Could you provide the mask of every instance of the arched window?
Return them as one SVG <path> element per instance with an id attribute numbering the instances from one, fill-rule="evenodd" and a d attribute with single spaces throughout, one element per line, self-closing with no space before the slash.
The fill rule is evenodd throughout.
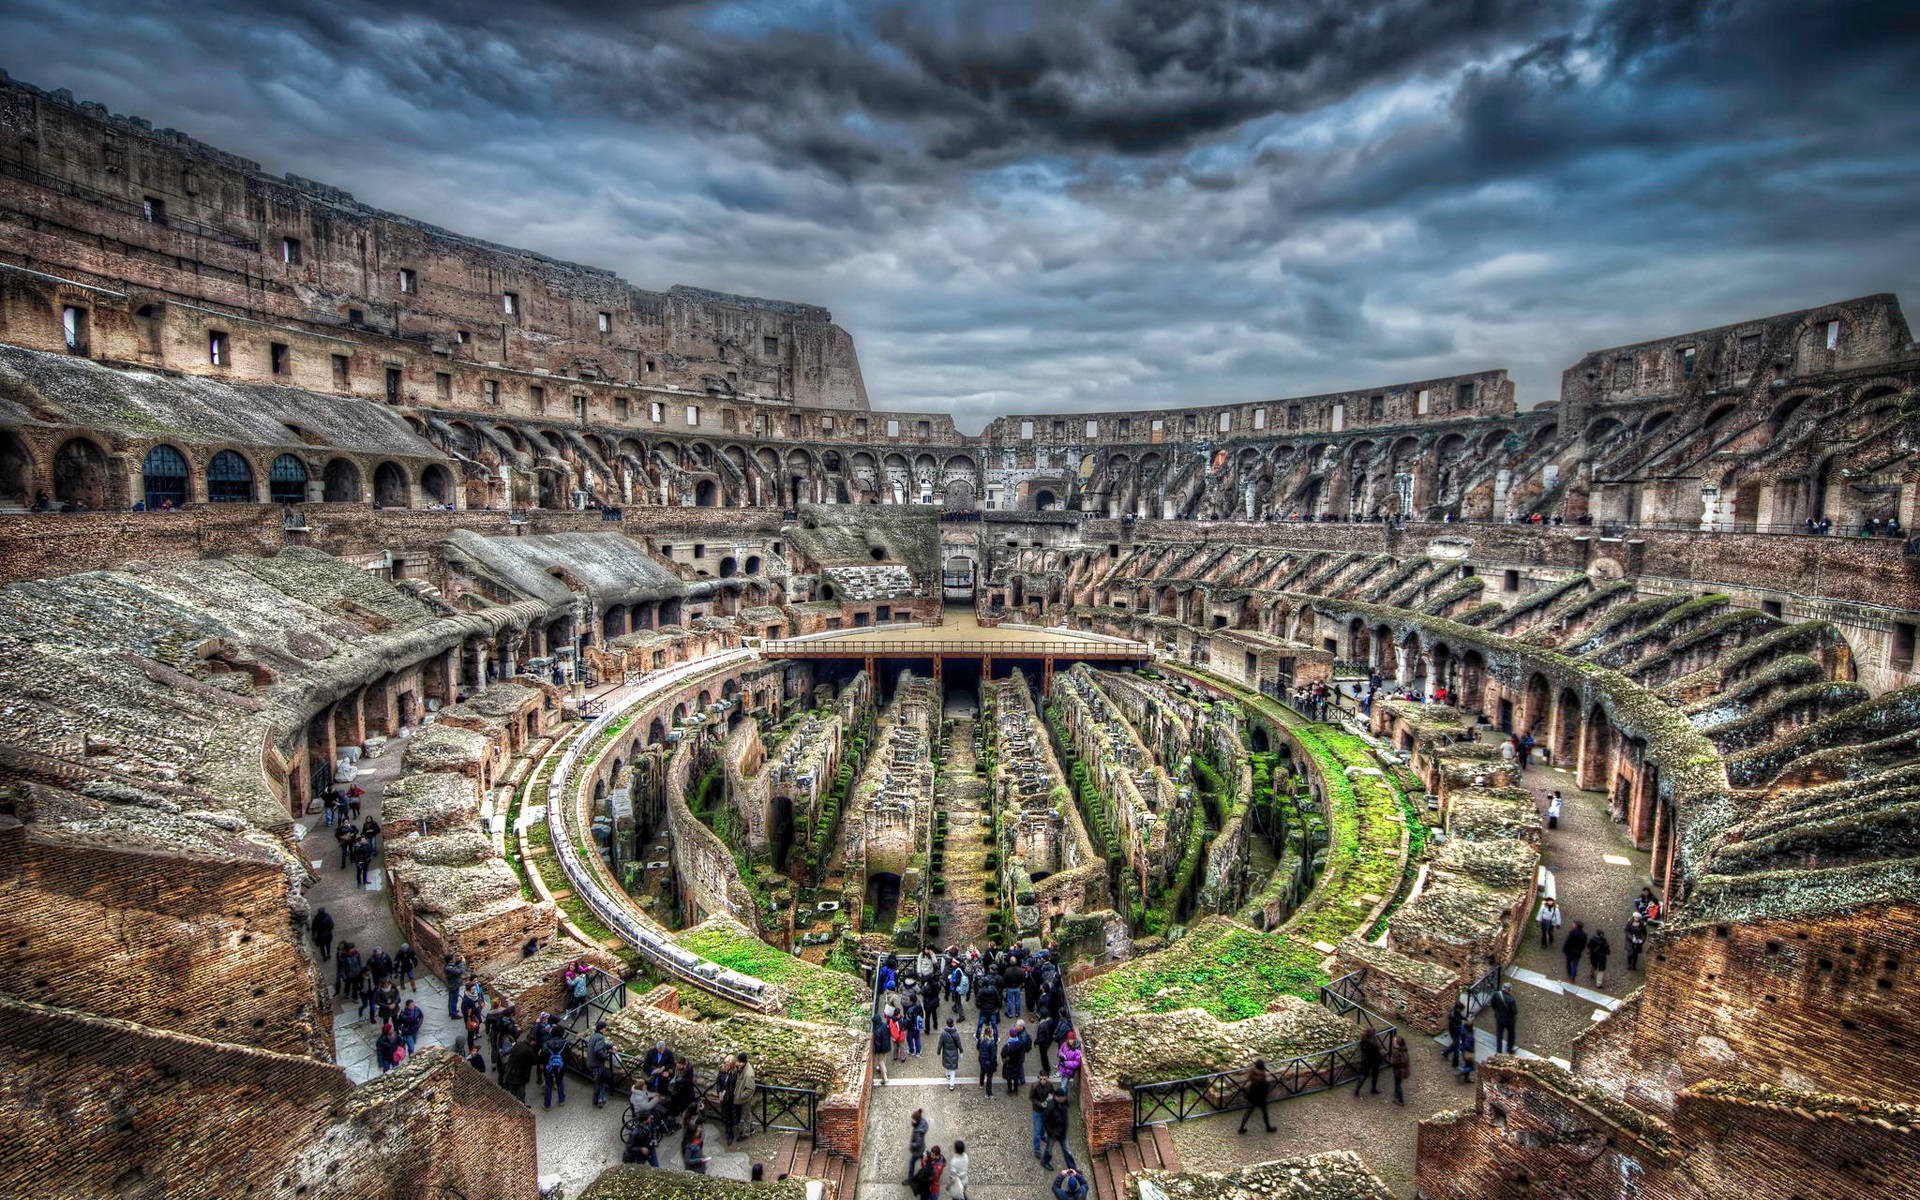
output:
<path id="1" fill-rule="evenodd" d="M 149 510 L 160 508 L 167 500 L 177 507 L 186 502 L 188 486 L 188 466 L 184 455 L 174 447 L 167 445 L 156 445 L 146 454 L 142 468 L 145 504 Z"/>
<path id="2" fill-rule="evenodd" d="M 270 469 L 270 496 L 273 503 L 280 504 L 303 504 L 306 498 L 308 474 L 304 464 L 296 455 L 284 454 L 274 459 Z"/>
<path id="3" fill-rule="evenodd" d="M 207 489 L 209 502 L 230 502 L 250 503 L 255 499 L 251 469 L 244 458 L 230 450 L 224 450 L 214 456 L 207 466 Z"/>

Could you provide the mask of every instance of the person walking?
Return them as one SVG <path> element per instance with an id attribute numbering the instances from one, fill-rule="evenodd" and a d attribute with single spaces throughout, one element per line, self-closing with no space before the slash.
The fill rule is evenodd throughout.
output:
<path id="1" fill-rule="evenodd" d="M 959 1200 L 968 1200 L 968 1186 L 970 1170 L 970 1159 L 964 1140 L 955 1140 L 954 1145 L 954 1154 L 947 1162 L 944 1174 L 946 1193 L 951 1196 L 957 1196 Z"/>
<path id="2" fill-rule="evenodd" d="M 1083 1057 L 1076 1031 L 1069 1029 L 1058 1055 L 1059 1074 L 1063 1083 L 1071 1082 L 1082 1062 Z"/>
<path id="3" fill-rule="evenodd" d="M 1001 992 L 990 975 L 983 975 L 981 984 L 976 995 L 977 1014 L 976 1025 L 976 1039 L 980 1036 L 983 1029 L 990 1027 L 997 1041 L 999 1033 L 999 1017 L 1001 1005 Z"/>
<path id="4" fill-rule="evenodd" d="M 381 1072 L 384 1073 L 391 1070 L 395 1064 L 395 1050 L 400 1043 L 391 1026 L 384 1026 L 376 1041 L 376 1056 Z"/>
<path id="5" fill-rule="evenodd" d="M 335 835 L 341 854 L 341 860 L 338 869 L 345 870 L 350 863 L 353 846 L 358 836 L 358 828 L 350 821 L 342 821 L 336 829 Z"/>
<path id="6" fill-rule="evenodd" d="M 1058 1027 L 1058 1018 L 1050 1013 L 1039 1022 L 1034 1031 L 1035 1045 L 1038 1052 L 1039 1074 L 1043 1078 L 1053 1071 L 1047 1054 L 1056 1040 L 1056 1031 Z"/>
<path id="7" fill-rule="evenodd" d="M 450 952 L 444 958 L 443 974 L 448 993 L 447 1016 L 451 1019 L 457 1019 L 459 1015 L 459 999 L 466 970 L 466 961 L 464 957 Z"/>
<path id="8" fill-rule="evenodd" d="M 1240 1134 L 1246 1133 L 1248 1121 L 1256 1109 L 1260 1113 L 1267 1133 L 1277 1132 L 1270 1119 L 1269 1108 L 1273 1079 L 1263 1059 L 1257 1057 L 1248 1070 L 1245 1088 L 1248 1104 L 1238 1130 Z"/>
<path id="9" fill-rule="evenodd" d="M 604 1107 L 613 1074 L 612 1066 L 613 1046 L 606 1034 L 607 1022 L 603 1019 L 596 1022 L 593 1033 L 588 1038 L 586 1054 L 594 1085 L 592 1106 L 596 1108 Z"/>
<path id="10" fill-rule="evenodd" d="M 1043 1117 L 1047 1101 L 1053 1094 L 1053 1086 L 1046 1078 L 1036 1079 L 1029 1092 L 1032 1134 L 1031 1150 L 1034 1157 L 1038 1159 L 1042 1156 L 1045 1138 Z"/>
<path id="11" fill-rule="evenodd" d="M 1404 1038 L 1397 1031 L 1393 1036 L 1388 1053 L 1388 1063 L 1393 1079 L 1395 1104 L 1405 1105 L 1403 1088 L 1404 1083 L 1410 1072 L 1410 1054 Z"/>
<path id="12" fill-rule="evenodd" d="M 1639 959 L 1646 941 L 1646 922 L 1644 917 L 1637 913 L 1628 921 L 1623 933 L 1623 943 L 1626 953 L 1626 968 L 1631 971 L 1639 970 Z"/>
<path id="13" fill-rule="evenodd" d="M 1470 1052 L 1472 1045 L 1472 1032 L 1463 1003 L 1455 1002 L 1449 1013 L 1447 1026 L 1449 1041 L 1447 1048 L 1443 1053 L 1455 1067 L 1459 1065 L 1462 1053 Z"/>
<path id="14" fill-rule="evenodd" d="M 917 1109 L 911 1114 L 909 1148 L 910 1160 L 906 1177 L 901 1181 L 906 1184 L 911 1184 L 919 1170 L 923 1160 L 926 1156 L 927 1142 L 930 1127 L 921 1109 Z"/>
<path id="15" fill-rule="evenodd" d="M 1555 790 L 1550 797 L 1547 809 L 1547 828 L 1556 830 L 1563 810 L 1563 799 L 1559 791 Z"/>
<path id="16" fill-rule="evenodd" d="M 349 990 L 354 982 L 358 978 L 361 967 L 361 959 L 359 949 L 354 942 L 349 940 L 340 942 L 339 953 L 335 956 L 336 978 L 334 995 L 346 994 L 348 998 L 356 998 L 356 992 Z"/>
<path id="17" fill-rule="evenodd" d="M 950 1092 L 956 1088 L 956 1076 L 960 1063 L 962 1046 L 953 1018 L 948 1018 L 940 1035 L 939 1044 L 942 1066 L 946 1076 L 947 1085 Z"/>
<path id="18" fill-rule="evenodd" d="M 1551 947 L 1554 943 L 1557 931 L 1562 922 L 1562 914 L 1555 899 L 1550 896 L 1542 900 L 1537 919 L 1541 938 L 1540 945 L 1544 948 Z"/>
<path id="19" fill-rule="evenodd" d="M 534 1074 L 537 1062 L 537 1049 L 534 1036 L 530 1035 L 515 1041 L 511 1049 L 507 1051 L 506 1063 L 502 1076 L 502 1084 L 520 1103 L 527 1104 L 526 1089 Z"/>
<path id="20" fill-rule="evenodd" d="M 937 1177 L 939 1172 L 937 1164 L 930 1154 L 922 1156 L 917 1154 L 918 1165 L 903 1182 L 908 1186 L 911 1194 L 919 1200 L 933 1200 Z"/>
<path id="21" fill-rule="evenodd" d="M 741 1051 L 735 1057 L 733 1093 L 728 1119 L 728 1145 L 748 1140 L 752 1132 L 751 1107 L 756 1094 L 757 1080 L 747 1052 Z"/>
<path id="22" fill-rule="evenodd" d="M 356 883 L 364 888 L 369 885 L 370 870 L 374 855 L 372 843 L 363 837 L 355 840 L 351 849 L 351 855 L 355 868 Z"/>
<path id="23" fill-rule="evenodd" d="M 565 1102 L 565 1060 L 566 1036 L 563 1028 L 556 1023 L 552 1028 L 542 1049 L 545 1059 L 545 1078 L 543 1086 L 543 1109 L 550 1109 L 557 1095 L 558 1101 L 563 1107 Z"/>
<path id="24" fill-rule="evenodd" d="M 418 992 L 416 974 L 419 964 L 419 956 L 408 943 L 402 943 L 393 960 L 393 970 L 397 986 L 404 984 L 410 992 Z"/>
<path id="25" fill-rule="evenodd" d="M 424 1022 L 424 1013 L 410 997 L 396 1015 L 394 1023 L 395 1028 L 405 1044 L 410 1054 L 417 1050 L 417 1039 Z"/>
<path id="26" fill-rule="evenodd" d="M 901 1025 L 906 1037 L 908 1054 L 916 1057 L 921 1053 L 923 1021 L 925 1014 L 917 992 L 909 993 L 901 1018 Z"/>
<path id="27" fill-rule="evenodd" d="M 1067 1102 L 1057 1091 L 1048 1100 L 1042 1116 L 1045 1138 L 1042 1165 L 1048 1169 L 1052 1168 L 1052 1149 L 1055 1143 L 1059 1145 L 1067 1168 L 1077 1168 L 1076 1163 L 1067 1142 L 1068 1123 Z"/>
<path id="28" fill-rule="evenodd" d="M 976 1037 L 976 1055 L 979 1068 L 979 1084 L 990 1098 L 993 1093 L 993 1080 L 998 1060 L 998 1039 L 996 1034 L 990 1032 L 983 1037 Z"/>
<path id="29" fill-rule="evenodd" d="M 334 919 L 323 906 L 316 911 L 310 923 L 310 931 L 323 962 L 330 957 L 334 933 Z"/>
<path id="30" fill-rule="evenodd" d="M 682 1139 L 682 1160 L 686 1170 L 703 1175 L 707 1173 L 709 1159 L 705 1150 L 702 1123 L 699 1119 L 689 1119 Z"/>
<path id="31" fill-rule="evenodd" d="M 1368 1034 L 1361 1039 L 1359 1072 L 1354 1091 L 1355 1098 L 1359 1096 L 1363 1086 L 1370 1085 L 1369 1094 L 1379 1094 L 1378 1079 L 1385 1064 L 1385 1057 L 1376 1035 Z"/>
<path id="32" fill-rule="evenodd" d="M 1562 951 L 1565 961 L 1569 983 L 1576 983 L 1581 958 L 1586 952 L 1590 939 L 1581 921 L 1575 921 L 1562 943 Z"/>
<path id="33" fill-rule="evenodd" d="M 904 1062 L 906 1055 L 907 1043 L 902 1018 L 897 1012 L 890 1015 L 888 1019 L 889 1035 L 893 1045 L 893 1057 L 896 1062 Z"/>
<path id="34" fill-rule="evenodd" d="M 1594 983 L 1597 989 L 1606 989 L 1606 973 L 1611 949 L 1610 944 L 1603 930 L 1596 930 L 1589 939 L 1587 950 L 1589 961 L 1592 967 Z"/>
<path id="35" fill-rule="evenodd" d="M 893 1045 L 889 1022 L 885 1016 L 879 1013 L 874 1013 L 871 1023 L 871 1041 L 876 1085 L 887 1084 L 886 1059 Z"/>
<path id="36" fill-rule="evenodd" d="M 1023 1021 L 1016 1019 L 1001 1050 L 1002 1066 L 1002 1076 L 1009 1095 L 1015 1094 L 1025 1083 L 1025 1055 L 1031 1044 L 1031 1037 L 1027 1032 Z"/>
<path id="37" fill-rule="evenodd" d="M 1493 1011 L 1496 1027 L 1496 1053 L 1516 1053 L 1517 1002 L 1510 983 L 1504 983 L 1488 1005 Z"/>

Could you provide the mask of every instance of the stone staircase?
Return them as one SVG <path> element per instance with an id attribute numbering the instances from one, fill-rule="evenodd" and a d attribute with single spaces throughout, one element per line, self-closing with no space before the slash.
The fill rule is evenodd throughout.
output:
<path id="1" fill-rule="evenodd" d="M 1132 1174 L 1145 1170 L 1181 1171 L 1181 1165 L 1166 1125 L 1153 1125 L 1136 1131 L 1135 1139 L 1093 1156 L 1088 1174 L 1095 1200 L 1122 1200 L 1130 1194 L 1129 1184 Z"/>
<path id="2" fill-rule="evenodd" d="M 786 1177 L 798 1179 L 817 1179 L 834 1185 L 836 1200 L 853 1200 L 859 1183 L 859 1163 L 839 1153 L 817 1147 L 810 1135 L 789 1132 L 784 1134 L 766 1170 L 766 1180 L 770 1182 Z"/>

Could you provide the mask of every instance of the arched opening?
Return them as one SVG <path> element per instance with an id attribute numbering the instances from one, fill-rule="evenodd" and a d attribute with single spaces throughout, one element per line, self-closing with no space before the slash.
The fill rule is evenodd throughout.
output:
<path id="1" fill-rule="evenodd" d="M 552 469 L 544 468 L 537 472 L 537 485 L 538 507 L 545 509 L 558 509 L 564 507 L 562 478 L 559 472 Z"/>
<path id="2" fill-rule="evenodd" d="M 450 471 L 444 465 L 431 464 L 422 471 L 421 482 L 422 490 L 427 500 L 434 505 L 451 507 L 454 501 L 453 479 Z"/>
<path id="3" fill-rule="evenodd" d="M 31 486 L 31 456 L 23 440 L 13 431 L 0 429 L 0 499 L 25 506 L 31 503 L 32 497 L 28 494 Z"/>
<path id="4" fill-rule="evenodd" d="M 282 454 L 274 459 L 270 466 L 269 479 L 269 493 L 271 501 L 276 504 L 293 505 L 304 503 L 306 499 L 308 474 L 305 464 L 296 456 L 291 454 Z"/>
<path id="5" fill-rule="evenodd" d="M 771 808 L 769 824 L 769 839 L 774 869 L 785 872 L 794 838 L 792 798 L 783 794 L 774 797 Z"/>
<path id="6" fill-rule="evenodd" d="M 1054 492 L 1048 489 L 1040 489 L 1034 493 L 1034 511 L 1048 511 L 1053 509 L 1058 502 Z"/>
<path id="7" fill-rule="evenodd" d="M 872 916 L 871 924 L 863 921 L 863 931 L 890 931 L 897 917 L 900 888 L 900 876 L 889 872 L 877 872 L 869 878 L 866 891 L 866 905 Z"/>
<path id="8" fill-rule="evenodd" d="M 215 503 L 251 503 L 255 499 L 251 467 L 243 457 L 231 450 L 222 450 L 211 459 L 207 468 L 207 493 L 209 501 Z"/>
<path id="9" fill-rule="evenodd" d="M 762 562 L 760 555 L 748 555 L 745 560 L 743 567 L 744 572 L 750 575 L 760 573 Z"/>
<path id="10" fill-rule="evenodd" d="M 710 479 L 703 479 L 696 483 L 694 491 L 694 501 L 696 507 L 717 507 L 719 503 L 719 489 L 717 483 Z"/>
<path id="11" fill-rule="evenodd" d="M 158 509 L 170 502 L 175 508 L 186 503 L 188 491 L 188 466 L 184 455 L 174 447 L 165 444 L 152 447 L 142 461 L 143 501 L 148 509 Z"/>
<path id="12" fill-rule="evenodd" d="M 1550 733 L 1552 760 L 1556 765 L 1571 768 L 1575 761 L 1575 750 L 1580 724 L 1580 703 L 1578 695 L 1570 689 L 1563 689 L 1557 699 Z"/>
<path id="13" fill-rule="evenodd" d="M 1533 735 L 1537 741 L 1546 741 L 1549 735 L 1551 694 L 1549 685 L 1544 675 L 1536 672 L 1529 677 L 1523 702 L 1524 706 L 1519 722 L 1514 732 Z"/>
<path id="14" fill-rule="evenodd" d="M 732 556 L 727 556 L 722 558 L 719 564 L 719 577 L 724 578 L 731 578 L 739 572 L 738 560 Z"/>
<path id="15" fill-rule="evenodd" d="M 104 508 L 107 494 L 107 459 L 100 447 L 88 438 L 74 438 L 64 443 L 56 450 L 52 463 L 53 499 L 63 504 L 68 502 L 94 509 Z"/>
<path id="16" fill-rule="evenodd" d="M 359 468 L 352 460 L 344 458 L 334 458 L 327 463 L 323 475 L 323 501 L 331 503 L 356 503 L 362 500 L 361 478 Z"/>
<path id="17" fill-rule="evenodd" d="M 408 508 L 411 502 L 410 489 L 406 474 L 396 463 L 382 462 L 376 469 L 374 477 L 374 501 L 376 505 L 385 508 Z"/>
<path id="18" fill-rule="evenodd" d="M 1588 714 L 1581 731 L 1582 741 L 1576 781 L 1578 786 L 1586 790 L 1608 791 L 1614 738 L 1614 731 L 1604 710 L 1596 705 Z"/>

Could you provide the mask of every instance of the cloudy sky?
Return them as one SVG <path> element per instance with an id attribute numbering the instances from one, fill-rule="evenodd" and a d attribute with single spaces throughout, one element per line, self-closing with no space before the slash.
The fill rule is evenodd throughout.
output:
<path id="1" fill-rule="evenodd" d="M 0 65 L 16 77 L 169 125 L 265 164 L 348 188 L 361 200 L 483 237 L 615 269 L 644 287 L 684 283 L 825 304 L 856 338 L 874 405 L 951 411 L 969 428 L 1000 411 L 1250 400 L 1507 366 L 1525 408 L 1556 396 L 1560 371 L 1588 349 L 1909 285 L 1920 262 L 1920 57 L 1912 4 L 1735 0 L 1275 0 L 910 0 L 478 0 L 432 7 L 407 0 L 12 1 L 0 11 Z"/>

